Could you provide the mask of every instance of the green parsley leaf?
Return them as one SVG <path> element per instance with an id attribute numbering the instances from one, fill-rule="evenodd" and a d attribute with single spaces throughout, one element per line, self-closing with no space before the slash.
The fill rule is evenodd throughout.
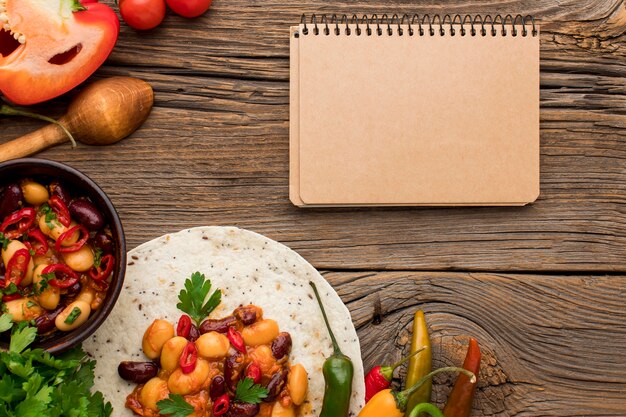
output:
<path id="1" fill-rule="evenodd" d="M 37 305 L 38 304 L 32 301 L 33 300 L 29 300 L 27 303 L 27 308 L 29 308 L 29 309 Z"/>
<path id="2" fill-rule="evenodd" d="M 33 285 L 33 291 L 34 295 L 41 295 L 49 286 L 49 281 L 56 278 L 55 274 L 52 271 L 51 273 L 43 274 L 40 275 L 41 277 L 40 281 L 35 285 Z"/>
<path id="3" fill-rule="evenodd" d="M 73 324 L 76 320 L 81 314 L 82 310 L 78 307 L 74 307 L 70 313 L 65 320 L 64 323 L 69 325 Z"/>
<path id="4" fill-rule="evenodd" d="M 256 404 L 260 403 L 262 400 L 268 396 L 268 390 L 259 384 L 254 384 L 254 380 L 251 378 L 247 378 L 239 381 L 236 388 L 235 399 L 242 402 Z"/>
<path id="5" fill-rule="evenodd" d="M 53 229 L 55 228 L 55 224 L 51 223 L 54 221 L 58 223 L 56 214 L 54 212 L 47 203 L 44 203 L 40 208 L 40 213 L 44 215 L 46 215 L 45 216 L 44 220 L 49 229 Z"/>
<path id="6" fill-rule="evenodd" d="M 204 274 L 196 272 L 191 275 L 191 278 L 186 280 L 184 285 L 185 289 L 181 290 L 178 297 L 180 301 L 177 305 L 177 308 L 186 313 L 195 321 L 198 326 L 221 302 L 221 290 L 218 289 L 205 301 L 211 290 L 211 281 L 206 279 Z"/>
<path id="7" fill-rule="evenodd" d="M 10 314 L 3 314 L 0 318 L 0 332 L 3 332 L 9 330 L 13 325 L 12 319 L 12 315 Z"/>
<path id="8" fill-rule="evenodd" d="M 100 266 L 103 253 L 102 249 L 98 248 L 96 248 L 94 252 L 94 261 L 93 265 L 95 268 L 99 268 Z"/>
<path id="9" fill-rule="evenodd" d="M 29 345 L 35 340 L 37 333 L 37 329 L 34 327 L 24 327 L 20 329 L 19 326 L 13 330 L 14 331 L 11 336 L 9 351 L 11 352 L 20 353 Z"/>
<path id="10" fill-rule="evenodd" d="M 6 295 L 11 295 L 16 293 L 20 290 L 19 289 L 15 283 L 11 282 L 10 282 L 8 287 L 4 290 L 1 292 Z"/>
<path id="11" fill-rule="evenodd" d="M 0 233 L 0 245 L 4 251 L 5 250 L 6 250 L 10 241 L 10 239 L 6 238 L 6 237 L 1 231 Z"/>
<path id="12" fill-rule="evenodd" d="M 183 396 L 176 394 L 170 394 L 168 399 L 160 400 L 162 401 L 157 402 L 157 406 L 159 409 L 159 415 L 166 415 L 170 417 L 187 417 L 194 413 L 194 407 L 188 403 L 184 400 Z"/>

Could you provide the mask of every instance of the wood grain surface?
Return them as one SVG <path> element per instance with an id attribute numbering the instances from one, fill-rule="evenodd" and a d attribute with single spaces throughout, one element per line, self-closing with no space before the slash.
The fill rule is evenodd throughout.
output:
<path id="1" fill-rule="evenodd" d="M 159 29 L 138 34 L 123 24 L 117 48 L 95 78 L 124 74 L 149 80 L 156 92 L 156 107 L 144 128 L 112 148 L 62 147 L 43 152 L 40 156 L 68 163 L 94 178 L 110 196 L 124 221 L 129 248 L 167 232 L 198 225 L 235 225 L 259 232 L 291 246 L 326 274 L 348 305 L 359 330 L 366 366 L 395 359 L 405 350 L 414 309 L 424 308 L 435 340 L 435 364 L 460 364 L 468 334 L 479 338 L 485 357 L 476 405 L 476 416 L 626 416 L 626 137 L 626 6 L 622 0 L 474 0 L 432 1 L 214 0 L 209 14 L 190 21 L 171 14 Z M 295 209 L 288 200 L 288 27 L 299 22 L 301 13 L 518 13 L 535 15 L 541 28 L 541 196 L 535 204 L 520 208 L 471 208 Z M 23 119 L 0 119 L 0 141 L 16 137 L 40 125 Z M 68 96 L 35 108 L 50 115 L 61 115 Z M 434 400 L 441 406 L 450 388 L 451 379 L 437 379 Z M 384 316 L 381 325 L 371 324 L 375 304 L 380 299 Z"/>
<path id="2" fill-rule="evenodd" d="M 480 340 L 483 355 L 473 415 L 480 416 L 568 416 L 609 415 L 624 416 L 626 412 L 626 352 L 626 305 L 623 301 L 626 290 L 626 277 L 508 275 L 504 274 L 431 272 L 423 273 L 398 271 L 378 273 L 350 272 L 329 272 L 324 275 L 337 289 L 350 309 L 361 340 L 366 368 L 382 363 L 392 363 L 409 352 L 412 315 L 419 308 L 426 313 L 433 344 L 433 366 L 449 366 L 462 364 L 469 334 Z M 435 379 L 433 402 L 443 406 L 456 377 L 447 375 Z M 374 324 L 375 306 L 380 301 L 380 324 Z"/>

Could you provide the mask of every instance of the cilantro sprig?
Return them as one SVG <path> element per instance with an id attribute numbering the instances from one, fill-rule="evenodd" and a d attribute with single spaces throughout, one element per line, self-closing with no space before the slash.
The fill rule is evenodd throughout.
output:
<path id="1" fill-rule="evenodd" d="M 268 396 L 268 390 L 264 387 L 259 384 L 254 384 L 254 380 L 250 378 L 246 378 L 239 381 L 236 387 L 235 400 L 242 402 L 256 404 L 260 403 L 262 400 Z"/>
<path id="2" fill-rule="evenodd" d="M 198 326 L 220 303 L 222 294 L 219 288 L 209 296 L 212 284 L 210 280 L 206 279 L 205 275 L 195 271 L 191 276 L 191 278 L 186 280 L 184 285 L 185 289 L 181 290 L 178 297 L 180 302 L 177 304 L 177 308 L 186 313 L 193 319 Z"/>
<path id="3" fill-rule="evenodd" d="M 159 415 L 166 415 L 170 417 L 187 417 L 194 413 L 194 407 L 185 401 L 184 397 L 178 394 L 170 394 L 168 398 L 157 402 L 157 406 L 159 410 Z"/>
<path id="4" fill-rule="evenodd" d="M 37 329 L 25 323 L 13 324 L 11 314 L 2 314 L 0 318 L 0 332 L 9 330 L 13 326 L 9 350 L 0 352 L 0 415 L 16 417 L 60 416 L 110 417 L 113 411 L 110 403 L 105 401 L 100 392 L 93 393 L 95 361 L 88 359 L 84 351 L 79 347 L 55 357 L 41 349 L 33 349 L 27 348 L 36 337 Z"/>
<path id="5" fill-rule="evenodd" d="M 40 213 L 45 216 L 44 220 L 46 224 L 49 229 L 53 229 L 56 227 L 55 226 L 52 222 L 54 221 L 58 223 L 56 214 L 52 209 L 47 203 L 44 203 L 40 208 Z"/>
<path id="6" fill-rule="evenodd" d="M 4 250 L 6 250 L 10 241 L 4 234 L 5 233 L 0 232 L 0 248 Z"/>
<path id="7" fill-rule="evenodd" d="M 95 268 L 99 268 L 100 267 L 103 253 L 103 250 L 100 248 L 96 248 L 94 251 L 94 260 L 93 265 Z"/>

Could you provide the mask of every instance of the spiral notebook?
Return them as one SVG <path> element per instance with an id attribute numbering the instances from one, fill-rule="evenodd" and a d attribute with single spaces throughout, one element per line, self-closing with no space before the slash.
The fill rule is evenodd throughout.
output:
<path id="1" fill-rule="evenodd" d="M 524 205 L 534 201 L 539 195 L 539 29 L 531 16 L 416 16 L 316 16 L 306 17 L 290 30 L 290 199 L 296 206 L 386 206 Z"/>

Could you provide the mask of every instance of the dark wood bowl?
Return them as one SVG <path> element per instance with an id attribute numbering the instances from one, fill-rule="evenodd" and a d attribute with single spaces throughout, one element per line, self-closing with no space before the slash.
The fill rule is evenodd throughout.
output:
<path id="1" fill-rule="evenodd" d="M 126 250 L 125 239 L 122 224 L 114 207 L 107 196 L 96 183 L 79 171 L 64 164 L 44 159 L 24 158 L 0 163 L 0 185 L 7 184 L 27 177 L 36 179 L 40 177 L 59 180 L 82 195 L 88 196 L 105 217 L 110 229 L 116 246 L 115 255 L 116 263 L 108 292 L 100 308 L 80 327 L 68 333 L 55 333 L 51 337 L 36 341 L 31 347 L 45 349 L 51 353 L 59 353 L 67 350 L 79 344 L 93 333 L 106 319 L 112 310 L 122 289 L 124 280 L 126 264 Z M 0 348 L 8 348 L 8 344 L 0 341 Z"/>

